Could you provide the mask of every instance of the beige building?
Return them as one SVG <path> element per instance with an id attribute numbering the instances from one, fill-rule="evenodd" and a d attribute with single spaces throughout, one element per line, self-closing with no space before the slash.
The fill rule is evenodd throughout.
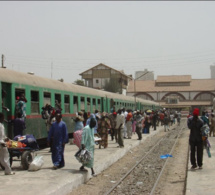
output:
<path id="1" fill-rule="evenodd" d="M 152 80 L 144 81 L 134 80 L 130 81 L 128 86 L 127 95 L 132 96 L 136 96 L 136 97 L 155 101 L 160 103 L 162 107 L 168 108 L 188 110 L 191 110 L 196 107 L 202 111 L 204 109 L 211 110 L 213 105 L 213 100 L 215 96 L 215 79 L 192 79 L 190 75 L 175 75 L 173 76 L 158 76 L 156 80 Z"/>
<path id="2" fill-rule="evenodd" d="M 79 74 L 80 75 L 83 77 L 81 78 L 85 80 L 85 86 L 97 89 L 103 89 L 104 85 L 112 79 L 112 78 L 117 80 L 119 83 L 121 87 L 122 91 L 122 93 L 126 95 L 126 92 L 128 84 L 129 81 L 132 80 L 132 76 L 125 75 L 123 71 L 119 71 L 108 66 L 104 64 L 101 63 Z"/>

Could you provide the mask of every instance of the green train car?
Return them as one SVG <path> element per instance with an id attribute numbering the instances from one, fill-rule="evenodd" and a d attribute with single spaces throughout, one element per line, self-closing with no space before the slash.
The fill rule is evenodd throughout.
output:
<path id="1" fill-rule="evenodd" d="M 27 100 L 26 107 L 26 134 L 33 134 L 39 142 L 46 140 L 47 136 L 45 121 L 41 116 L 42 107 L 47 104 L 49 104 L 55 108 L 55 101 L 60 102 L 62 110 L 63 118 L 67 125 L 70 136 L 71 138 L 75 123 L 70 117 L 74 117 L 77 111 L 84 110 L 87 112 L 94 112 L 96 109 L 100 111 L 110 112 L 110 109 L 115 105 L 116 110 L 122 107 L 134 110 L 135 108 L 139 110 L 152 109 L 159 109 L 160 105 L 155 102 L 136 98 L 136 103 L 134 97 L 127 96 L 123 95 L 85 87 L 73 84 L 66 83 L 51 79 L 41 77 L 34 75 L 19 72 L 2 68 L 0 68 L 0 92 L 2 97 L 2 90 L 6 91 L 7 95 L 4 99 L 0 98 L 0 111 L 4 113 L 6 120 L 11 120 L 15 118 L 16 97 L 23 93 L 24 93 Z M 9 124 L 5 123 L 4 125 L 9 138 L 13 138 L 13 127 Z M 6 107 L 10 109 L 9 113 L 2 108 L 2 101 Z"/>

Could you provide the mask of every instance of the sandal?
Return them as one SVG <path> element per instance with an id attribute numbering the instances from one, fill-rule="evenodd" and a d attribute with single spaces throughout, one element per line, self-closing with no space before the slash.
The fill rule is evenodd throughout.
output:
<path id="1" fill-rule="evenodd" d="M 80 170 L 81 171 L 88 172 L 88 170 L 86 169 L 81 167 Z"/>

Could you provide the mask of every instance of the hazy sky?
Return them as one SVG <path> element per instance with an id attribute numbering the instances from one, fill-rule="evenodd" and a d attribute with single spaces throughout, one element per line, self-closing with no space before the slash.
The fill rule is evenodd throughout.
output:
<path id="1" fill-rule="evenodd" d="M 33 72 L 37 75 L 49 78 L 57 79 L 64 78 L 65 82 L 73 82 L 77 79 L 81 79 L 78 74 L 100 63 L 103 63 L 118 70 L 123 70 L 127 74 L 132 74 L 136 71 L 147 69 L 154 72 L 156 80 L 157 75 L 173 75 L 190 74 L 194 78 L 210 78 L 210 65 L 215 64 L 215 2 L 211 1 L 195 1 L 191 2 L 179 1 L 170 2 L 160 1 L 102 1 L 66 1 L 62 2 L 58 1 L 19 2 L 12 2 L 0 1 L 0 55 L 5 54 L 5 65 L 7 68 L 23 72 Z"/>

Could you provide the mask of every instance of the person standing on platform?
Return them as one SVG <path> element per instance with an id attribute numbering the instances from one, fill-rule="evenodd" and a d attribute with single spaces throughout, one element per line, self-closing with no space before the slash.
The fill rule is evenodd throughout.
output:
<path id="1" fill-rule="evenodd" d="M 124 147 L 124 145 L 123 134 L 125 118 L 123 114 L 122 115 L 122 110 L 120 109 L 119 108 L 116 120 L 116 127 L 118 134 L 118 142 L 119 146 L 116 146 L 122 148 Z"/>
<path id="2" fill-rule="evenodd" d="M 210 131 L 209 135 L 211 136 L 212 132 L 213 134 L 213 138 L 215 135 L 215 118 L 214 113 L 211 113 L 210 122 Z"/>
<path id="3" fill-rule="evenodd" d="M 169 127 L 169 119 L 167 115 L 168 114 L 165 114 L 163 122 L 164 126 L 164 130 L 165 132 L 170 130 Z"/>
<path id="4" fill-rule="evenodd" d="M 12 121 L 14 126 L 13 133 L 14 133 L 14 137 L 18 135 L 22 135 L 21 136 L 23 135 L 23 131 L 26 129 L 26 125 L 24 120 L 22 118 L 22 114 L 20 113 L 18 113 L 17 117 L 18 115 L 18 117 Z"/>
<path id="5" fill-rule="evenodd" d="M 86 148 L 91 154 L 91 160 L 86 164 L 82 164 L 81 168 L 80 166 L 80 171 L 86 171 L 88 170 L 84 168 L 85 166 L 89 168 L 91 168 L 92 176 L 95 176 L 95 173 L 93 168 L 94 162 L 94 144 L 95 146 L 94 137 L 94 127 L 96 126 L 96 122 L 95 118 L 91 118 L 89 125 L 85 126 L 83 130 L 81 142 L 81 148 L 84 149 Z"/>
<path id="6" fill-rule="evenodd" d="M 126 118 L 128 113 L 125 109 L 124 107 L 122 110 L 124 117 L 124 129 L 123 133 L 124 139 L 127 139 L 127 135 L 128 137 L 127 132 L 127 126 L 125 125 L 126 121 Z"/>
<path id="7" fill-rule="evenodd" d="M 126 126 L 128 139 L 131 139 L 132 135 L 132 115 L 131 110 L 128 110 L 128 113 L 126 119 Z"/>
<path id="8" fill-rule="evenodd" d="M 177 121 L 178 125 L 180 125 L 181 117 L 181 113 L 180 110 L 177 114 Z"/>
<path id="9" fill-rule="evenodd" d="M 116 123 L 116 121 L 117 113 L 114 111 L 113 113 L 109 115 L 110 120 L 111 124 L 111 139 L 113 142 L 115 136 L 115 138 L 116 144 L 118 142 L 117 139 L 118 135 L 117 137 Z"/>
<path id="10" fill-rule="evenodd" d="M 143 119 L 144 119 L 140 113 L 139 109 L 138 111 L 137 109 L 136 122 L 136 132 L 138 136 L 138 140 L 142 140 L 142 133 L 143 123 Z"/>
<path id="11" fill-rule="evenodd" d="M 80 112 L 78 112 L 78 114 L 74 120 L 75 122 L 75 127 L 74 131 L 81 130 L 85 127 L 84 126 L 83 122 L 84 122 L 83 114 L 80 110 Z"/>
<path id="12" fill-rule="evenodd" d="M 203 163 L 203 143 L 201 131 L 201 127 L 202 127 L 204 123 L 203 122 L 198 116 L 199 116 L 199 109 L 197 108 L 195 108 L 193 112 L 193 117 L 188 118 L 187 123 L 187 125 L 190 130 L 189 142 L 190 146 L 190 157 L 191 165 L 192 165 L 191 169 L 193 169 L 197 168 L 197 165 L 198 165 L 201 170 Z M 196 151 L 197 153 L 197 163 L 196 162 Z"/>
<path id="13" fill-rule="evenodd" d="M 53 137 L 52 150 L 52 161 L 54 165 L 53 168 L 55 170 L 59 168 L 61 168 L 65 166 L 64 156 L 64 152 L 65 144 L 68 143 L 68 134 L 67 127 L 64 121 L 62 121 L 62 116 L 60 112 L 61 111 L 57 111 L 55 116 L 56 120 L 57 121 L 53 123 L 50 129 L 48 136 L 48 145 L 50 145 L 51 138 Z"/>
<path id="14" fill-rule="evenodd" d="M 21 117 L 24 121 L 26 118 L 26 105 L 27 101 L 23 93 L 22 93 L 17 104 L 18 112 L 19 113 L 21 113 Z"/>
<path id="15" fill-rule="evenodd" d="M 136 111 L 133 112 L 132 123 L 132 133 L 135 134 L 136 130 Z"/>
<path id="16" fill-rule="evenodd" d="M 98 133 L 100 136 L 102 140 L 99 143 L 99 148 L 100 150 L 102 145 L 103 147 L 106 148 L 108 147 L 108 129 L 112 128 L 111 127 L 110 123 L 110 119 L 106 117 L 106 113 L 104 112 L 102 113 L 102 117 L 98 122 L 98 130 L 97 128 Z"/>
<path id="17" fill-rule="evenodd" d="M 204 110 L 202 113 L 201 119 L 204 123 L 205 125 L 206 123 L 209 127 L 209 120 L 207 116 L 206 117 L 206 112 Z"/>
<path id="18" fill-rule="evenodd" d="M 12 172 L 12 171 L 10 167 L 9 158 L 9 153 L 5 142 L 7 138 L 6 139 L 5 133 L 4 124 L 3 126 L 4 117 L 3 113 L 0 113 L 0 161 L 1 165 L 5 168 L 5 175 L 13 175 L 16 173 Z"/>

